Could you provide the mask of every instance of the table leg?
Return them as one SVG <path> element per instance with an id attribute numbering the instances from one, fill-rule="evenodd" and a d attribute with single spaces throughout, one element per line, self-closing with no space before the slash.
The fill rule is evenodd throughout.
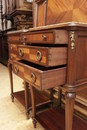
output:
<path id="1" fill-rule="evenodd" d="M 50 89 L 50 97 L 51 103 L 51 107 L 53 107 L 53 89 L 54 88 Z"/>
<path id="2" fill-rule="evenodd" d="M 58 91 L 58 106 L 61 106 L 61 102 L 62 94 L 62 90 L 59 86 Z"/>
<path id="3" fill-rule="evenodd" d="M 66 102 L 65 107 L 65 130 L 72 130 L 73 121 L 73 117 L 74 105 L 75 101 L 76 93 L 72 92 L 66 92 L 65 97 Z"/>
<path id="4" fill-rule="evenodd" d="M 24 80 L 25 93 L 25 105 L 26 111 L 27 119 L 29 119 L 29 86 L 27 82 L 25 81 Z"/>
<path id="5" fill-rule="evenodd" d="M 13 89 L 13 82 L 12 69 L 12 64 L 10 63 L 8 63 L 8 68 L 10 80 L 11 90 L 11 96 L 12 102 L 14 102 Z"/>
<path id="6" fill-rule="evenodd" d="M 37 122 L 35 118 L 36 114 L 36 106 L 35 93 L 35 89 L 31 84 L 30 86 L 31 94 L 32 106 L 32 116 L 34 127 L 35 128 L 36 128 L 36 124 Z"/>

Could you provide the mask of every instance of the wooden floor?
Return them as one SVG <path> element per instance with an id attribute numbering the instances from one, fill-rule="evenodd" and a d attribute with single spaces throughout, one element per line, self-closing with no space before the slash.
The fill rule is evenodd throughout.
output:
<path id="1" fill-rule="evenodd" d="M 64 109 L 60 108 L 52 108 L 50 109 L 38 114 L 36 118 L 37 120 L 38 121 L 39 121 L 42 126 L 47 130 L 65 130 L 65 119 L 64 115 L 65 115 Z M 73 130 L 87 130 L 87 122 L 83 120 L 77 116 L 74 115 Z"/>

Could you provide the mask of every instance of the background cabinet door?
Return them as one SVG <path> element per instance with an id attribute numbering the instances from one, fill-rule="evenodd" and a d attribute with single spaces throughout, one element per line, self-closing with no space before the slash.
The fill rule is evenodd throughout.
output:
<path id="1" fill-rule="evenodd" d="M 42 26 L 46 25 L 46 18 L 47 4 L 47 0 L 35 0 L 33 3 L 33 10 L 34 16 L 33 14 L 34 19 L 33 17 L 34 21 L 33 23 L 35 28 L 35 26 Z"/>

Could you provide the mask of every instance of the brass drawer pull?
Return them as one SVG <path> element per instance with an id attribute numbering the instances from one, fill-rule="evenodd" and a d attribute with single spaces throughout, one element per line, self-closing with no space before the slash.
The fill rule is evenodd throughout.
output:
<path id="1" fill-rule="evenodd" d="M 30 78 L 32 83 L 35 83 L 36 81 L 36 77 L 34 73 L 31 73 Z"/>
<path id="2" fill-rule="evenodd" d="M 15 66 L 14 70 L 16 74 L 17 74 L 19 70 L 18 67 L 19 66 Z"/>
<path id="3" fill-rule="evenodd" d="M 47 39 L 47 36 L 46 35 L 42 35 L 42 39 L 45 40 Z"/>
<path id="4" fill-rule="evenodd" d="M 11 59 L 12 61 L 13 57 L 11 54 Z"/>
<path id="5" fill-rule="evenodd" d="M 42 55 L 40 51 L 37 51 L 36 56 L 37 61 L 41 61 L 42 57 Z"/>
<path id="6" fill-rule="evenodd" d="M 27 39 L 26 35 L 25 37 L 24 35 L 23 40 L 26 41 Z"/>
<path id="7" fill-rule="evenodd" d="M 20 49 L 19 52 L 19 56 L 21 56 L 22 58 L 23 54 L 24 54 L 22 49 Z"/>

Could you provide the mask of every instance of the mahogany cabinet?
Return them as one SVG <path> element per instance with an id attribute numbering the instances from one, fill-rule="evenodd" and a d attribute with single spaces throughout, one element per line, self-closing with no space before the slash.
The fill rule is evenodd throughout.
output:
<path id="1" fill-rule="evenodd" d="M 42 26 L 54 24 L 66 22 L 74 22 L 72 21 L 79 22 L 83 22 L 87 23 L 87 14 L 86 9 L 87 1 L 85 0 L 78 0 L 80 1 L 72 0 L 66 0 L 68 1 L 64 0 L 62 1 L 60 0 L 34 0 L 33 3 L 33 18 L 34 22 L 33 23 L 34 27 L 38 26 Z"/>
<path id="2" fill-rule="evenodd" d="M 21 31 L 19 36 L 17 32 L 8 33 L 9 48 L 9 52 L 12 56 L 10 58 L 9 56 L 9 69 L 11 85 L 11 93 L 12 97 L 14 96 L 12 78 L 12 70 L 17 75 L 23 79 L 26 83 L 29 83 L 32 99 L 32 116 L 34 125 L 36 128 L 36 121 L 39 121 L 44 128 L 46 129 L 50 129 L 50 130 L 55 128 L 55 130 L 61 129 L 62 130 L 66 129 L 67 130 L 82 130 L 83 126 L 85 130 L 87 129 L 87 122 L 75 115 L 73 121 L 73 117 L 74 105 L 77 92 L 82 90 L 87 87 L 85 84 L 87 84 L 87 63 L 85 59 L 87 55 L 87 24 L 83 23 L 72 22 L 70 23 L 65 23 L 40 27 L 32 28 L 28 30 L 25 32 Z M 36 112 L 36 90 L 38 90 L 41 92 L 50 88 L 52 88 L 57 87 L 55 86 L 59 87 L 59 106 L 61 103 L 61 89 L 65 90 L 65 102 L 66 100 L 65 109 L 65 115 L 62 109 L 57 107 L 55 110 L 55 108 L 49 109 L 47 111 L 39 113 Z M 56 58 L 60 58 L 55 61 L 54 60 L 55 64 L 53 64 L 53 61 L 50 65 L 53 55 Z M 16 58 L 20 58 L 18 60 L 14 58 L 11 58 L 13 55 L 11 54 L 16 54 Z M 47 58 L 47 64 L 45 60 L 44 60 L 42 60 Z M 28 92 L 27 88 L 25 91 Z M 60 117 L 62 119 L 59 121 Z M 47 119 L 49 123 L 46 122 Z M 51 51 L 50 49 L 52 49 L 52 53 Z M 45 61 L 45 63 L 41 62 Z M 64 51 L 61 50 L 64 49 Z M 49 121 L 48 119 L 49 116 Z M 56 123 L 55 121 L 56 118 Z M 61 121 L 62 123 L 59 122 Z"/>

